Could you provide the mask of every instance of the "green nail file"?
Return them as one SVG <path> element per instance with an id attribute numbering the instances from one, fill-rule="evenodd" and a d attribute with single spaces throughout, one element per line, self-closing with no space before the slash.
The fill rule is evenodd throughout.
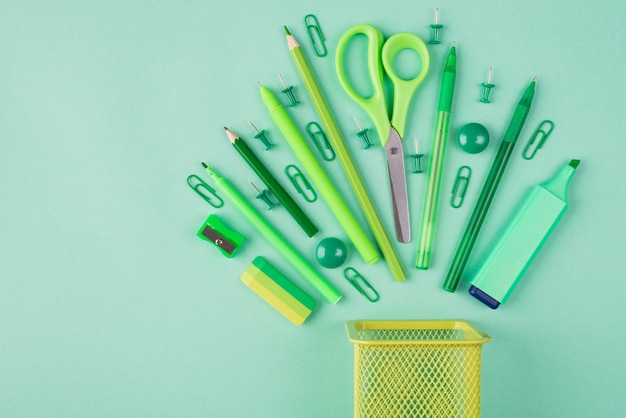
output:
<path id="1" fill-rule="evenodd" d="M 315 300 L 308 295 L 282 274 L 267 262 L 264 258 L 259 256 L 254 259 L 252 263 L 244 272 L 241 277 L 241 280 L 258 295 L 293 323 L 296 325 L 300 325 L 305 321 L 315 308 L 316 304 Z"/>
<path id="2" fill-rule="evenodd" d="M 494 310 L 502 303 L 506 301 L 568 208 L 567 195 L 568 185 L 581 160 L 572 160 L 559 173 L 556 177 L 541 185 L 534 186 L 526 200 L 519 209 L 475 276 L 471 281 L 470 294 Z"/>

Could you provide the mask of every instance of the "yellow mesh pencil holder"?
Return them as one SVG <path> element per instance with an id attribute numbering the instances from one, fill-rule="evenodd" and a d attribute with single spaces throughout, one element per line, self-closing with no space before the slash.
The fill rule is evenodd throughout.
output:
<path id="1" fill-rule="evenodd" d="M 354 416 L 360 417 L 480 417 L 480 374 L 482 345 L 492 339 L 471 322 L 459 321 L 423 321 L 401 320 L 397 321 L 350 321 L 346 323 L 348 337 L 354 345 Z"/>

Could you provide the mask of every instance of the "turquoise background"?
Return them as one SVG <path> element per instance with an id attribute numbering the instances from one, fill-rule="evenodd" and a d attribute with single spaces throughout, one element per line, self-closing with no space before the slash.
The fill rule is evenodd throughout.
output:
<path id="1" fill-rule="evenodd" d="M 281 0 L 269 2 L 146 1 L 100 2 L 45 1 L 0 3 L 0 179 L 2 247 L 0 269 L 0 415 L 8 417 L 158 416 L 265 417 L 349 417 L 353 409 L 353 348 L 345 333 L 344 322 L 351 319 L 465 319 L 474 321 L 494 339 L 483 348 L 482 401 L 484 417 L 615 417 L 624 415 L 625 362 L 624 205 L 625 63 L 624 52 L 626 7 L 622 1 L 392 1 L 318 1 L 313 5 Z M 289 111 L 300 126 L 317 118 L 287 51 L 282 25 L 288 25 L 304 47 L 389 232 L 394 233 L 383 150 L 361 150 L 352 116 L 356 114 L 378 144 L 371 120 L 342 92 L 334 72 L 334 50 L 341 33 L 356 23 L 373 23 L 386 35 L 411 30 L 428 41 L 435 8 L 439 6 L 443 45 L 430 47 L 432 68 L 414 101 L 406 134 L 408 154 L 417 135 L 423 153 L 430 151 L 441 69 L 450 41 L 458 42 L 458 72 L 431 270 L 413 270 L 426 177 L 407 172 L 413 228 L 413 243 L 395 246 L 410 276 L 405 283 L 394 283 L 383 262 L 365 266 L 350 244 L 347 265 L 357 268 L 378 290 L 382 299 L 374 305 L 358 295 L 337 270 L 318 269 L 345 294 L 337 305 L 329 306 L 229 204 L 215 211 L 191 191 L 184 179 L 193 172 L 205 178 L 199 161 L 211 163 L 253 200 L 248 180 L 259 181 L 229 145 L 221 127 L 226 125 L 243 136 L 284 182 L 282 167 L 297 161 L 268 115 L 257 92 L 257 80 L 277 92 L 281 86 L 276 72 L 281 72 L 303 103 Z M 442 281 L 521 90 L 535 74 L 539 77 L 534 105 L 465 272 L 473 272 L 532 185 L 548 180 L 573 157 L 583 160 L 570 187 L 570 209 L 506 305 L 493 312 L 469 296 L 465 280 L 454 295 L 441 290 Z M 318 300 L 318 309 L 301 328 L 293 326 L 243 285 L 239 277 L 257 254 L 263 256 Z M 316 245 L 324 236 L 347 238 L 323 201 L 309 204 L 297 199 L 321 228 L 320 235 L 308 240 L 281 207 L 264 214 L 312 262 Z M 228 259 L 194 234 L 211 212 L 248 238 L 235 258 Z M 453 140 L 458 128 L 472 120 L 486 124 L 493 139 L 486 151 L 476 155 L 464 154 Z M 331 52 L 325 59 L 313 56 L 302 18 L 308 13 L 317 14 Z M 454 210 L 447 203 L 457 167 L 467 163 L 474 169 L 465 204 Z M 557 126 L 543 149 L 529 162 L 520 154 L 534 128 L 546 118 Z M 365 226 L 365 222 L 337 161 L 322 164 Z M 255 139 L 246 119 L 265 129 L 278 147 L 267 153 Z M 494 70 L 490 105 L 478 102 L 490 65 Z"/>

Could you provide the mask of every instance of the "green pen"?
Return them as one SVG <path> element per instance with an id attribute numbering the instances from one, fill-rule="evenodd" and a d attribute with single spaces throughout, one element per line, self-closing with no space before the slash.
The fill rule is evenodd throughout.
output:
<path id="1" fill-rule="evenodd" d="M 514 147 L 528 115 L 534 94 L 536 81 L 535 76 L 525 91 L 515 110 L 493 163 L 466 229 L 453 260 L 449 271 L 444 282 L 443 289 L 449 292 L 454 292 L 458 284 L 484 220 Z"/>
<path id="2" fill-rule="evenodd" d="M 306 279 L 331 303 L 335 303 L 341 298 L 341 294 L 304 259 L 250 204 L 245 199 L 233 186 L 228 180 L 221 176 L 212 168 L 203 163 L 202 164 L 207 172 L 214 180 L 216 188 L 226 196 L 244 216 L 286 259 Z"/>
<path id="3" fill-rule="evenodd" d="M 435 132 L 433 142 L 426 195 L 422 217 L 416 264 L 417 269 L 428 269 L 429 265 L 432 245 L 442 170 L 449 125 L 451 108 L 456 76 L 456 43 L 453 42 L 446 60 L 441 84 Z"/>
<path id="4" fill-rule="evenodd" d="M 260 94 L 273 120 L 287 141 L 302 165 L 350 239 L 367 264 L 372 264 L 379 260 L 380 255 L 359 224 L 330 179 L 322 168 L 289 115 L 270 90 L 261 85 Z"/>
<path id="5" fill-rule="evenodd" d="M 285 27 L 286 36 L 290 54 L 314 106 L 327 133 L 328 138 L 336 152 L 339 160 L 377 242 L 390 269 L 395 281 L 402 281 L 406 279 L 406 274 L 395 251 L 369 195 L 353 162 L 340 132 L 313 73 L 299 44 L 289 30 Z"/>

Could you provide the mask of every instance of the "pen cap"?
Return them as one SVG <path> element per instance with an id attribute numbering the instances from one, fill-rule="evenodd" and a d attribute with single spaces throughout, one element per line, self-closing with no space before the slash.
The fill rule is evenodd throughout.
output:
<path id="1" fill-rule="evenodd" d="M 579 160 L 573 160 L 568 165 L 564 167 L 556 177 L 544 184 L 533 187 L 529 195 L 510 222 L 502 235 L 485 260 L 476 275 L 471 281 L 470 293 L 475 297 L 494 309 L 500 304 L 506 301 L 568 208 L 566 194 L 567 186 L 574 173 Z"/>

